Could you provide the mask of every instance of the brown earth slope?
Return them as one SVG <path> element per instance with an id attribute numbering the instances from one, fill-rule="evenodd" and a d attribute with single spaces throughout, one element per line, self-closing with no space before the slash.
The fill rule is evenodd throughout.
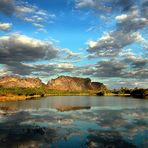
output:
<path id="1" fill-rule="evenodd" d="M 74 91 L 72 90 L 79 91 L 84 91 L 91 90 L 96 91 L 101 90 L 105 90 L 107 89 L 105 85 L 103 83 L 95 82 L 91 82 L 91 79 L 87 78 L 72 77 L 68 76 L 61 76 L 55 79 L 52 79 L 52 80 L 48 82 L 47 87 L 48 89 L 63 90 Z"/>
<path id="2" fill-rule="evenodd" d="M 23 78 L 16 76 L 7 76 L 0 79 L 0 86 L 2 87 L 9 88 L 13 87 L 24 88 L 37 88 L 42 87 L 46 84 L 42 83 L 42 81 L 40 79 L 36 78 Z"/>
<path id="3" fill-rule="evenodd" d="M 103 83 L 95 82 L 91 82 L 91 79 L 89 78 L 72 77 L 68 76 L 61 76 L 55 79 L 53 79 L 49 80 L 47 85 L 46 85 L 38 78 L 27 78 L 15 76 L 6 76 L 1 78 L 0 79 L 0 87 L 11 88 L 11 87 L 26 88 L 38 88 L 46 86 L 47 89 L 58 90 L 78 91 L 83 91 L 92 90 L 94 91 L 105 90 L 107 89 L 105 85 Z"/>

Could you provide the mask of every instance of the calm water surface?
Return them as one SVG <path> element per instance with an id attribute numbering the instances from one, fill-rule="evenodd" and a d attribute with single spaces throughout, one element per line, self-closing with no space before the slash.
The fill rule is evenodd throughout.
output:
<path id="1" fill-rule="evenodd" d="M 148 100 L 145 100 L 120 97 L 102 97 L 74 96 L 65 96 L 63 97 L 59 96 L 57 97 L 48 97 L 37 100 L 32 100 L 13 102 L 0 103 L 0 148 L 148 148 Z"/>

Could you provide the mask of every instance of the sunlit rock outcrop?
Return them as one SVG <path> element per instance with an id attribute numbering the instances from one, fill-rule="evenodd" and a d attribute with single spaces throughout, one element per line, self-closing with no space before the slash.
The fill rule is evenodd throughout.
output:
<path id="1" fill-rule="evenodd" d="M 52 79 L 52 80 L 48 82 L 47 86 L 49 89 L 62 90 L 67 90 L 74 91 L 72 90 L 79 91 L 83 91 L 92 90 L 96 91 L 101 90 L 105 90 L 107 89 L 105 85 L 101 83 L 97 82 L 91 82 L 91 79 L 89 78 L 83 78 L 75 77 L 65 76 L 61 76 L 55 79 Z"/>
<path id="2" fill-rule="evenodd" d="M 12 87 L 27 88 L 36 88 L 43 87 L 44 85 L 40 79 L 36 78 L 23 78 L 16 76 L 6 76 L 0 79 L 0 86 L 9 88 Z"/>
<path id="3" fill-rule="evenodd" d="M 91 79 L 89 78 L 81 78 L 77 77 L 63 76 L 57 77 L 59 78 L 49 80 L 47 85 L 42 82 L 39 78 L 27 78 L 15 76 L 6 76 L 2 78 L 0 78 L 0 87 L 11 88 L 11 87 L 24 88 L 37 88 L 44 87 L 48 89 L 56 90 L 60 90 L 77 91 L 88 91 L 90 90 L 95 91 L 99 91 L 106 90 L 107 89 L 105 85 L 103 83 L 95 82 L 91 82 Z"/>

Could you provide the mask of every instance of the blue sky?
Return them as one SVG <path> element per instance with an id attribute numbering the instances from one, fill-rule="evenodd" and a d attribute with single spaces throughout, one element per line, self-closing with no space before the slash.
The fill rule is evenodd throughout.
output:
<path id="1" fill-rule="evenodd" d="M 54 78 L 60 75 L 66 75 L 84 77 L 89 77 L 93 80 L 105 83 L 109 88 L 128 87 L 147 87 L 148 85 L 147 77 L 148 73 L 147 65 L 148 45 L 148 0 L 75 0 L 1 0 L 0 5 L 0 76 L 9 75 L 17 75 L 31 77 L 38 77 L 46 82 L 49 78 Z"/>

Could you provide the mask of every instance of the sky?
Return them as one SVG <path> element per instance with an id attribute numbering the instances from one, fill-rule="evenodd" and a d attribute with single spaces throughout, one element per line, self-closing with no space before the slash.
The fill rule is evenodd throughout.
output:
<path id="1" fill-rule="evenodd" d="M 92 79 L 92 81 L 98 81 L 104 83 L 109 88 L 116 88 L 125 87 L 132 88 L 137 87 L 148 88 L 148 6 L 148 0 L 0 0 L 0 77 L 7 75 L 16 75 L 26 77 L 38 77 L 45 82 L 52 78 L 63 75 L 82 77 L 88 77 Z"/>

